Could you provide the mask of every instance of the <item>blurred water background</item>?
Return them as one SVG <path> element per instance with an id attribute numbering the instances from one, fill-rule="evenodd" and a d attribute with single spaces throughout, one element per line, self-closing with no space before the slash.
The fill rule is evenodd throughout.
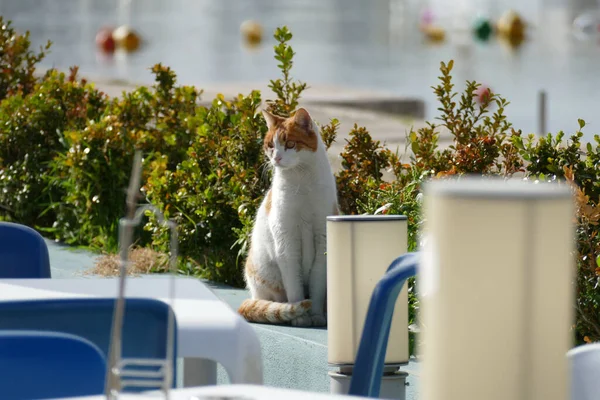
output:
<path id="1" fill-rule="evenodd" d="M 64 69 L 77 64 L 82 73 L 92 79 L 117 79 L 135 83 L 151 83 L 152 77 L 148 68 L 158 62 L 171 66 L 178 74 L 180 82 L 195 85 L 227 83 L 263 83 L 279 75 L 272 54 L 272 32 L 278 26 L 287 25 L 295 35 L 292 44 L 297 54 L 293 76 L 315 86 L 324 85 L 366 89 L 425 99 L 427 118 L 435 117 L 437 105 L 430 86 L 436 83 L 440 61 L 455 60 L 455 78 L 460 87 L 466 79 L 482 81 L 512 102 L 507 111 L 509 118 L 517 128 L 531 133 L 537 129 L 537 93 L 543 89 L 548 93 L 548 130 L 572 132 L 577 128 L 577 118 L 588 120 L 587 138 L 600 131 L 600 116 L 597 112 L 600 98 L 600 42 L 598 38 L 579 40 L 572 33 L 573 19 L 582 12 L 598 8 L 595 0 L 534 0 L 522 1 L 464 0 L 460 1 L 438 0 L 134 0 L 1 0 L 0 14 L 11 20 L 19 30 L 29 30 L 36 46 L 50 39 L 55 43 L 43 66 Z M 469 33 L 461 33 L 455 30 L 481 13 L 495 19 L 511 8 L 520 13 L 529 24 L 527 41 L 515 53 L 495 39 L 486 43 L 476 42 Z M 128 23 L 141 34 L 146 46 L 140 51 L 129 55 L 101 56 L 95 47 L 94 38 L 100 26 Z M 424 7 L 429 7 L 449 32 L 448 41 L 439 45 L 427 44 L 418 29 L 419 17 Z M 240 24 L 249 18 L 258 21 L 264 26 L 266 39 L 260 47 L 251 50 L 243 45 L 239 32 Z"/>

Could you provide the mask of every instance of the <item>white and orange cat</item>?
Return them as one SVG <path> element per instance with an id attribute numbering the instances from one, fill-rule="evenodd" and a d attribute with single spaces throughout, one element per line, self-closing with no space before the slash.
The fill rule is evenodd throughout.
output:
<path id="1" fill-rule="evenodd" d="M 249 321 L 267 323 L 290 323 L 295 326 L 326 326 L 326 216 L 338 213 L 336 183 L 319 130 L 305 109 L 299 108 L 291 118 L 281 118 L 263 110 L 268 129 L 264 142 L 265 153 L 274 169 L 272 185 L 258 211 L 253 229 L 250 248 L 245 267 L 245 278 L 252 298 L 243 302 L 237 311 Z"/>

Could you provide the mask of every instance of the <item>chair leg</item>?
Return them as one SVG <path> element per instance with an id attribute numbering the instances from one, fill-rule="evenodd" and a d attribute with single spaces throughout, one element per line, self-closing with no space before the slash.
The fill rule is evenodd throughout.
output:
<path id="1" fill-rule="evenodd" d="M 185 358 L 183 361 L 184 368 L 183 369 L 183 387 L 188 387 L 212 385 L 216 385 L 217 381 L 217 366 L 215 362 L 211 360 L 199 358 Z"/>

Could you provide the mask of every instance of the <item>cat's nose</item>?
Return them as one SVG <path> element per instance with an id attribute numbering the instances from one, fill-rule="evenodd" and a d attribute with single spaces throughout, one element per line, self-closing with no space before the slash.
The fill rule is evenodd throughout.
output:
<path id="1" fill-rule="evenodd" d="M 278 156 L 275 157 L 275 163 L 279 163 L 281 161 L 282 157 L 278 155 Z"/>

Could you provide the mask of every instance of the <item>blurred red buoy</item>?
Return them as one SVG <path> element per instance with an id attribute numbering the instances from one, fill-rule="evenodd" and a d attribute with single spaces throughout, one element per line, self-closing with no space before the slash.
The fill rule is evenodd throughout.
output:
<path id="1" fill-rule="evenodd" d="M 102 27 L 98 32 L 95 39 L 97 47 L 101 50 L 106 53 L 112 53 L 115 51 L 116 45 L 115 41 L 112 36 L 112 28 L 108 27 Z"/>
<path id="2" fill-rule="evenodd" d="M 484 85 L 480 85 L 476 90 L 474 94 L 475 94 L 475 98 L 478 103 L 481 104 L 486 101 L 488 100 L 491 95 L 491 91 L 488 87 Z"/>

